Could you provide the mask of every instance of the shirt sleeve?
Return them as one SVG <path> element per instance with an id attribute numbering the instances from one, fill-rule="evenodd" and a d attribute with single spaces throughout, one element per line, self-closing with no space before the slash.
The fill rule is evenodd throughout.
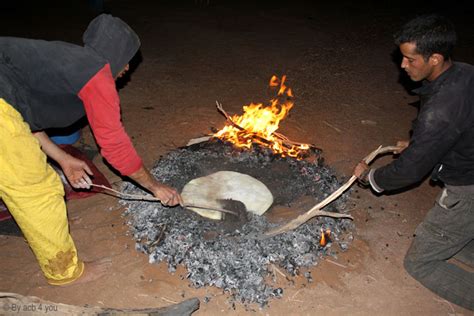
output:
<path id="1" fill-rule="evenodd" d="M 402 188 L 418 182 L 428 175 L 457 142 L 460 136 L 459 123 L 462 119 L 463 115 L 460 108 L 462 104 L 461 100 L 457 96 L 450 93 L 439 93 L 438 95 L 434 95 L 422 108 L 414 124 L 413 133 L 409 146 L 401 153 L 399 158 L 386 166 L 376 169 L 372 175 L 371 181 L 371 185 L 379 190 L 393 190 Z"/>
<path id="2" fill-rule="evenodd" d="M 380 187 L 379 187 L 374 178 L 374 174 L 376 169 L 370 169 L 368 176 L 368 180 L 370 185 L 372 189 L 373 190 L 377 193 L 382 193 L 384 190 Z"/>
<path id="3" fill-rule="evenodd" d="M 103 157 L 116 169 L 123 175 L 127 176 L 137 171 L 142 165 L 142 161 L 135 149 L 121 122 L 120 111 L 120 102 L 119 98 L 109 64 L 107 64 L 93 77 L 91 78 L 81 90 L 78 95 L 83 102 L 88 120 Z"/>

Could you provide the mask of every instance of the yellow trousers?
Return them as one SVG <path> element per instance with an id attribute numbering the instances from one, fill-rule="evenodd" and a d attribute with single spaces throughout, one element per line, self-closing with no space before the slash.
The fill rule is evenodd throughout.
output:
<path id="1" fill-rule="evenodd" d="M 2 98 L 0 98 L 0 198 L 4 201 L 12 215 L 22 231 L 36 257 L 48 283 L 55 285 L 62 285 L 72 282 L 82 275 L 84 268 L 83 262 L 78 260 L 76 248 L 69 232 L 63 186 L 59 177 L 46 161 L 47 157 L 42 151 L 38 141 L 32 134 L 29 127 L 18 112 Z"/>

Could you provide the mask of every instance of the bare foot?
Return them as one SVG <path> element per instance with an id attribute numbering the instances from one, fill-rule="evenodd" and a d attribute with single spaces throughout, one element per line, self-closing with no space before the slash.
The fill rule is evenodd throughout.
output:
<path id="1" fill-rule="evenodd" d="M 96 261 L 86 262 L 83 264 L 85 265 L 83 275 L 78 279 L 66 285 L 75 285 L 87 283 L 98 279 L 106 275 L 107 270 L 111 267 L 111 258 L 105 258 Z"/>

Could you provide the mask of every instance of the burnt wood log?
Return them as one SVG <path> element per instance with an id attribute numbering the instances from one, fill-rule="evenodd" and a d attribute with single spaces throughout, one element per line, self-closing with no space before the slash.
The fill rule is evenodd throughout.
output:
<path id="1" fill-rule="evenodd" d="M 13 314 L 24 315 L 46 314 L 51 315 L 98 315 L 102 316 L 113 315 L 138 315 L 161 316 L 184 315 L 190 315 L 194 312 L 199 309 L 200 303 L 199 299 L 193 298 L 186 300 L 182 302 L 164 307 L 156 308 L 132 309 L 121 309 L 94 307 L 77 306 L 47 301 L 34 296 L 24 296 L 19 294 L 13 293 L 0 292 L 0 310 L 7 315 Z"/>
<path id="2" fill-rule="evenodd" d="M 221 104 L 217 101 L 216 100 L 216 105 L 218 110 L 223 114 L 228 122 L 234 127 L 241 131 L 245 131 L 250 134 L 252 135 L 252 137 L 261 141 L 264 143 L 269 144 L 270 142 L 266 139 L 248 131 L 244 128 L 235 123 L 232 118 L 223 108 L 222 104 Z M 282 134 L 276 132 L 272 132 L 274 136 L 282 141 L 282 145 L 289 149 L 293 146 L 300 146 L 305 145 L 309 147 L 307 148 L 313 148 L 317 150 L 322 151 L 323 150 L 319 148 L 312 144 L 303 143 L 290 140 L 285 136 Z"/>

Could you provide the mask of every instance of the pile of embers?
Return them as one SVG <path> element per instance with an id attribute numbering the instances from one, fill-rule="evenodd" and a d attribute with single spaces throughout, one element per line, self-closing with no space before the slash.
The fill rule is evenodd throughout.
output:
<path id="1" fill-rule="evenodd" d="M 215 286 L 229 293 L 232 302 L 267 304 L 271 297 L 281 297 L 284 291 L 272 281 L 273 266 L 282 268 L 292 275 L 298 275 L 302 268 L 314 266 L 325 255 L 335 256 L 337 252 L 346 250 L 352 238 L 353 223 L 349 220 L 320 217 L 314 218 L 296 229 L 270 238 L 265 238 L 264 232 L 280 224 L 270 221 L 266 216 L 272 214 L 273 206 L 262 217 L 248 213 L 247 221 L 231 229 L 223 229 L 225 222 L 209 220 L 181 207 L 167 208 L 158 203 L 142 201 L 123 201 L 127 207 L 125 214 L 136 242 L 136 249 L 149 255 L 150 263 L 167 262 L 169 271 L 174 272 L 179 264 L 184 265 L 188 272 L 186 277 L 194 287 Z M 274 204 L 291 209 L 293 203 L 303 196 L 310 196 L 318 203 L 339 187 L 340 183 L 331 169 L 323 165 L 322 159 L 300 160 L 273 155 L 270 150 L 257 147 L 250 150 L 241 150 L 217 140 L 206 142 L 175 150 L 160 159 L 152 169 L 152 173 L 163 182 L 181 190 L 190 180 L 223 170 L 234 171 L 250 175 L 264 183 L 274 195 Z M 345 196 L 343 196 L 324 209 L 328 211 L 341 212 L 345 209 Z M 128 182 L 123 189 L 123 193 L 140 194 L 145 192 Z M 327 230 L 331 231 L 329 243 L 324 246 L 320 244 L 321 234 Z M 310 282 L 311 273 L 303 273 Z"/>

